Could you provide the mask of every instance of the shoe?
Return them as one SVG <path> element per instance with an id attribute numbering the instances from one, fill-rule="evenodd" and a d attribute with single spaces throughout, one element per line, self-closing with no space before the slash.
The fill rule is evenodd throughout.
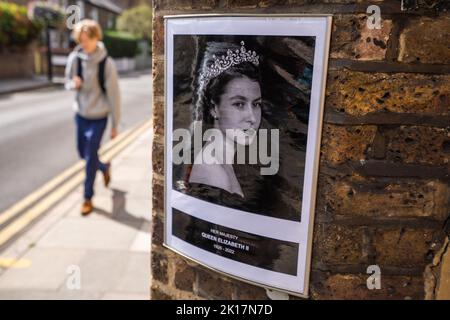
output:
<path id="1" fill-rule="evenodd" d="M 93 210 L 93 205 L 91 200 L 85 200 L 81 208 L 81 214 L 84 216 L 86 216 L 90 214 Z"/>
<path id="2" fill-rule="evenodd" d="M 108 163 L 107 166 L 107 170 L 104 172 L 103 173 L 104 183 L 105 187 L 108 187 L 111 179 L 111 164 Z"/>

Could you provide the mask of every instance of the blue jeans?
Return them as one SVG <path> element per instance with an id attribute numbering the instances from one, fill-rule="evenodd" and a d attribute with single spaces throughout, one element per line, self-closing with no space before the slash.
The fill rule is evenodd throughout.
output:
<path id="1" fill-rule="evenodd" d="M 92 199 L 94 192 L 94 184 L 97 170 L 104 172 L 108 169 L 108 165 L 101 162 L 98 156 L 98 152 L 100 145 L 107 123 L 107 118 L 92 120 L 81 117 L 78 113 L 75 118 L 76 121 L 77 135 L 77 148 L 80 157 L 86 161 L 86 176 L 84 186 L 84 198 L 88 200 Z"/>

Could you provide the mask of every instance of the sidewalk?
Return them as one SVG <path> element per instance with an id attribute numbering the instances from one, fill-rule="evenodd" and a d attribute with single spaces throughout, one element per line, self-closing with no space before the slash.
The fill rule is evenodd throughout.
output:
<path id="1" fill-rule="evenodd" d="M 82 217 L 79 212 L 82 199 L 82 185 L 54 207 L 37 223 L 3 252 L 0 252 L 0 299 L 149 299 L 150 261 L 151 199 L 150 195 L 151 177 L 151 128 L 142 134 L 116 157 L 112 163 L 112 180 L 109 189 L 104 188 L 101 174 L 97 175 L 94 201 L 95 211 L 87 217 Z M 11 260 L 16 262 L 9 268 L 1 268 Z"/>
<path id="2" fill-rule="evenodd" d="M 37 89 L 52 86 L 55 84 L 48 81 L 47 77 L 33 77 L 35 78 L 15 79 L 10 79 L 0 80 L 0 95 L 5 94 L 9 94 L 24 91 Z"/>
<path id="3" fill-rule="evenodd" d="M 64 79 L 62 76 L 58 76 L 54 75 L 52 83 L 48 80 L 47 76 L 34 76 L 33 78 L 15 79 L 0 79 L 0 95 L 9 94 L 26 91 L 44 88 L 54 86 L 60 86 L 64 84 Z M 120 78 L 136 76 L 137 75 L 147 74 L 151 73 L 151 69 L 138 69 L 140 70 L 135 70 L 120 72 L 119 75 Z"/>

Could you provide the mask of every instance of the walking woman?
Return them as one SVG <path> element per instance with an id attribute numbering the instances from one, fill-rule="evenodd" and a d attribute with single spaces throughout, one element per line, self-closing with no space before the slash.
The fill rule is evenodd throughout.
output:
<path id="1" fill-rule="evenodd" d="M 92 199 L 94 194 L 94 184 L 97 171 L 100 170 L 103 175 L 105 187 L 109 185 L 111 174 L 111 163 L 102 163 L 99 159 L 98 154 L 103 134 L 107 125 L 108 115 L 112 120 L 111 133 L 111 140 L 117 136 L 120 114 L 120 94 L 117 71 L 113 59 L 109 57 L 102 41 L 102 29 L 96 21 L 86 19 L 79 22 L 74 28 L 73 37 L 78 45 L 69 56 L 65 71 L 66 89 L 75 90 L 76 94 L 73 106 L 75 113 L 77 146 L 79 155 L 86 163 L 86 176 L 84 186 L 84 200 L 81 210 L 81 215 L 87 215 L 93 211 Z"/>

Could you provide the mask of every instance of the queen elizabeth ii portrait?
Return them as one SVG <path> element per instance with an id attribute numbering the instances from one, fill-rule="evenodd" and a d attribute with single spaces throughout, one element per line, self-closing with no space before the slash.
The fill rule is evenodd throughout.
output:
<path id="1" fill-rule="evenodd" d="M 231 161 L 226 161 L 233 159 L 236 149 L 234 145 L 236 143 L 247 145 L 252 143 L 261 123 L 261 108 L 262 100 L 259 71 L 259 56 L 253 51 L 246 50 L 242 41 L 240 49 L 230 43 L 209 42 L 205 51 L 199 78 L 199 94 L 197 106 L 202 113 L 202 119 L 205 125 L 213 127 L 220 133 L 216 138 L 220 140 L 221 150 L 213 155 L 215 161 L 210 164 L 199 160 L 204 157 L 202 151 L 196 155 L 188 183 L 195 184 L 203 184 L 224 190 L 231 194 L 236 194 L 245 198 L 241 185 L 237 178 Z M 205 144 L 204 148 L 208 147 L 210 141 Z M 225 54 L 221 54 L 225 50 Z"/>
<path id="2" fill-rule="evenodd" d="M 300 215 L 304 157 L 306 148 L 307 120 L 310 88 L 311 56 L 313 45 L 308 37 L 260 37 L 253 39 L 246 36 L 187 36 L 180 35 L 175 37 L 174 96 L 174 127 L 190 128 L 193 137 L 200 131 L 202 138 L 201 148 L 191 150 L 192 163 L 174 167 L 173 183 L 175 189 L 196 198 L 239 210 L 292 220 L 300 220 Z M 300 59 L 289 49 L 294 45 L 301 45 L 304 49 L 304 59 Z M 262 174 L 263 167 L 274 166 L 273 174 Z M 269 163 L 263 163 L 264 157 Z"/>

